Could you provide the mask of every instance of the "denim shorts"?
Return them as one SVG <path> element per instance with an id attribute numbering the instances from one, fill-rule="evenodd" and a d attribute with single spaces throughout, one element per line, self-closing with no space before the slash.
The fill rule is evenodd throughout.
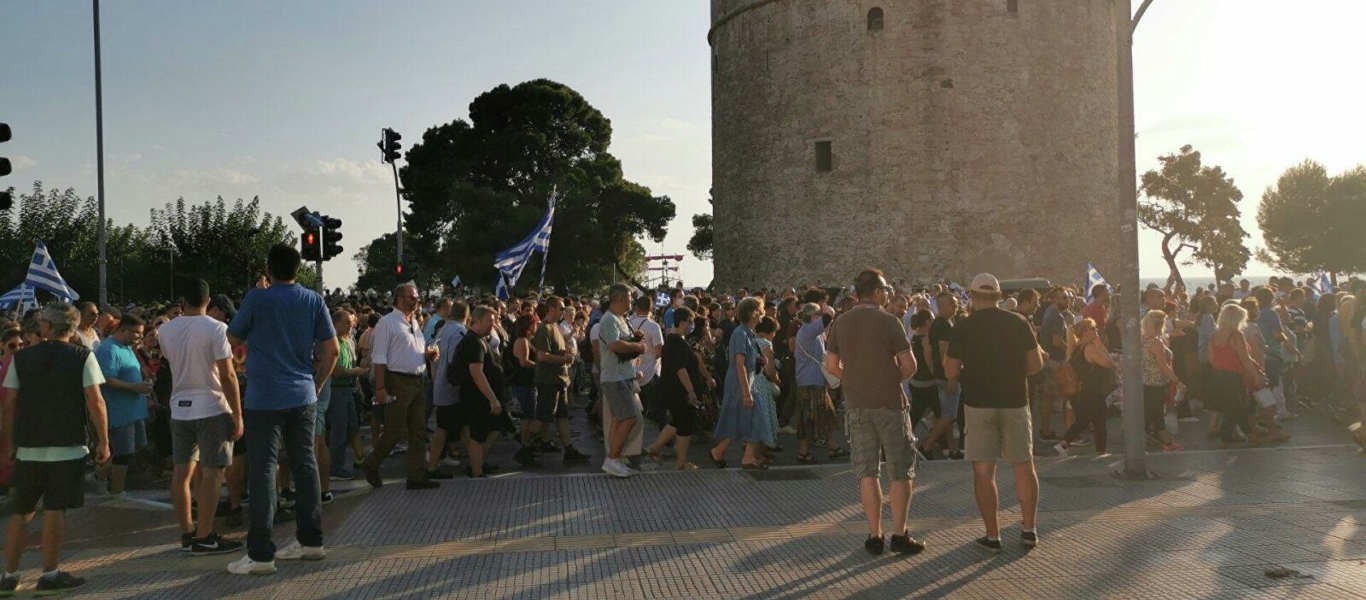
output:
<path id="1" fill-rule="evenodd" d="M 110 428 L 108 438 L 111 452 L 111 456 L 126 456 L 134 454 L 148 443 L 146 431 L 145 421 L 141 420 L 122 426 Z"/>
<path id="2" fill-rule="evenodd" d="M 520 411 L 522 418 L 527 419 L 533 419 L 536 413 L 537 391 L 536 387 L 526 387 L 513 384 L 510 388 L 511 395 Z"/>
<path id="3" fill-rule="evenodd" d="M 948 419 L 957 419 L 960 408 L 960 402 L 962 391 L 961 384 L 957 391 L 953 392 L 949 392 L 947 382 L 937 382 L 938 397 L 941 417 Z"/>

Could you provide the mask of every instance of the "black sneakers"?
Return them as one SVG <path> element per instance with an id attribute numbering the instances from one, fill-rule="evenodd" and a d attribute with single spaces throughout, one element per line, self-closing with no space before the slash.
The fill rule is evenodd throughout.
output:
<path id="1" fill-rule="evenodd" d="M 190 552 L 196 538 L 196 533 L 181 533 L 181 550 L 185 552 Z"/>
<path id="2" fill-rule="evenodd" d="M 567 446 L 564 451 L 563 459 L 565 462 L 582 461 L 586 461 L 590 459 L 590 455 L 583 453 L 573 446 Z"/>
<path id="3" fill-rule="evenodd" d="M 984 536 L 975 540 L 975 544 L 989 552 L 994 553 L 1000 553 L 1002 550 L 1002 545 L 1000 540 L 998 539 L 993 540 L 985 536 Z"/>
<path id="4" fill-rule="evenodd" d="M 329 491 L 327 492 L 323 492 L 320 496 L 322 505 L 326 505 L 330 504 L 335 500 L 335 496 L 333 492 Z"/>
<path id="5" fill-rule="evenodd" d="M 890 546 L 891 551 L 898 554 L 906 554 L 911 555 L 921 553 L 925 548 L 925 544 L 921 541 L 909 536 L 909 532 L 903 535 L 894 535 L 891 537 Z"/>
<path id="6" fill-rule="evenodd" d="M 880 555 L 884 552 L 885 542 L 883 538 L 879 536 L 870 536 L 865 542 L 864 547 L 867 552 L 874 555 Z"/>
<path id="7" fill-rule="evenodd" d="M 1037 532 L 1031 531 L 1023 531 L 1021 534 L 1020 540 L 1023 545 L 1030 548 L 1036 547 L 1038 543 L 1038 537 Z"/>
<path id="8" fill-rule="evenodd" d="M 58 571 L 55 575 L 40 577 L 36 586 L 36 595 L 41 596 L 51 595 L 58 592 L 79 587 L 87 583 L 84 578 L 74 576 L 64 571 Z"/>
<path id="9" fill-rule="evenodd" d="M 195 556 L 203 556 L 229 553 L 238 551 L 243 548 L 243 543 L 224 539 L 216 533 L 211 533 L 209 536 L 194 540 L 190 553 Z"/>
<path id="10" fill-rule="evenodd" d="M 530 447 L 524 446 L 515 454 L 515 460 L 524 467 L 538 467 L 540 464 L 534 452 Z"/>
<path id="11" fill-rule="evenodd" d="M 15 594 L 20 580 L 18 575 L 10 576 L 5 576 L 0 573 L 0 597 L 8 597 Z"/>

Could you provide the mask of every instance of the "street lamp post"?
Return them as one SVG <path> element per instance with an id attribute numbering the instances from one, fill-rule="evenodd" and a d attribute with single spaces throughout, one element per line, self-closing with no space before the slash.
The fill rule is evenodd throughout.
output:
<path id="1" fill-rule="evenodd" d="M 1132 0 L 1117 0 L 1116 7 L 1118 113 L 1118 178 L 1117 185 L 1122 269 L 1120 282 L 1123 292 L 1118 300 L 1123 326 L 1123 349 L 1122 366 L 1124 393 L 1124 475 L 1133 478 L 1148 478 L 1143 403 L 1141 317 L 1141 294 L 1139 272 L 1139 249 L 1138 240 L 1133 57 L 1132 46 L 1134 30 L 1153 0 L 1144 0 L 1137 14 L 1132 13 Z"/>
<path id="2" fill-rule="evenodd" d="M 104 179 L 104 158 L 102 100 L 102 82 L 100 24 L 100 7 L 99 0 L 92 0 L 93 18 L 94 58 L 97 149 L 97 163 L 98 245 L 99 299 L 100 306 L 106 306 L 108 299 L 107 258 L 107 236 Z"/>

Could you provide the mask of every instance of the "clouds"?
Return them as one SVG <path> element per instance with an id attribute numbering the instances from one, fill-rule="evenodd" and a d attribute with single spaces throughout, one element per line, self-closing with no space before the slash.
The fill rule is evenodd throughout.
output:
<path id="1" fill-rule="evenodd" d="M 18 172 L 35 167 L 40 163 L 36 160 L 26 155 L 19 155 L 11 158 L 11 164 L 13 171 Z"/>

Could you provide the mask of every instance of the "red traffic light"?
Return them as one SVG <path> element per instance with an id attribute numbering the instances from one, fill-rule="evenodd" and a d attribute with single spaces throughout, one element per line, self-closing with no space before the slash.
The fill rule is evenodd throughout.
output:
<path id="1" fill-rule="evenodd" d="M 404 272 L 404 267 L 402 264 L 398 264 L 397 266 L 396 264 L 396 274 L 401 276 Z"/>
<path id="2" fill-rule="evenodd" d="M 317 244 L 317 237 L 315 233 L 311 232 L 304 233 L 304 241 L 305 245 L 309 246 L 313 246 Z"/>

